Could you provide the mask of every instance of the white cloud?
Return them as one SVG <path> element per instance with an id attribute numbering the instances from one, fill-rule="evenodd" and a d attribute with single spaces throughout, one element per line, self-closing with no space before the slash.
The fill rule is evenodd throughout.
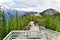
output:
<path id="1" fill-rule="evenodd" d="M 13 0 L 0 0 L 0 3 L 7 2 L 11 2 Z"/>
<path id="2" fill-rule="evenodd" d="M 53 8 L 59 10 L 60 12 L 60 7 L 59 3 L 60 5 L 60 0 L 0 0 L 0 5 L 5 6 L 3 7 L 14 8 L 24 10 L 29 11 L 27 10 L 32 11 L 41 11 L 49 8 Z"/>

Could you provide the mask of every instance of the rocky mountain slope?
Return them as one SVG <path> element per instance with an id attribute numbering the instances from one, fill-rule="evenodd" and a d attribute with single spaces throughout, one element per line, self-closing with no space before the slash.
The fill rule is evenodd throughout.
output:
<path id="1" fill-rule="evenodd" d="M 44 10 L 42 13 L 50 15 L 56 15 L 54 14 L 59 13 L 57 10 L 53 9 L 46 9 L 48 10 Z"/>

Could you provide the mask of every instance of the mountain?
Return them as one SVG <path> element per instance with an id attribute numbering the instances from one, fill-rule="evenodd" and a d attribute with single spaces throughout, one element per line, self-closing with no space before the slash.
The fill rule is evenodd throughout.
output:
<path id="1" fill-rule="evenodd" d="M 53 9 L 49 8 L 51 9 L 48 9 L 42 12 L 42 13 L 50 15 L 56 15 L 54 14 L 59 13 L 57 10 Z"/>
<path id="2" fill-rule="evenodd" d="M 8 20 L 12 14 L 8 12 L 5 12 L 6 21 L 7 20 Z"/>
<path id="3" fill-rule="evenodd" d="M 3 12 L 5 13 L 6 20 L 8 20 L 9 19 L 11 15 L 16 16 L 16 11 L 9 11 L 11 10 Z M 18 16 L 20 16 L 20 17 L 26 14 L 26 12 L 22 11 L 17 11 Z"/>

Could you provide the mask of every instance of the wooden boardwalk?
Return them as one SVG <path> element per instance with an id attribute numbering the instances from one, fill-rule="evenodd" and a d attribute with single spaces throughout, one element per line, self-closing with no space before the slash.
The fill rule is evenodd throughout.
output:
<path id="1" fill-rule="evenodd" d="M 35 22 L 31 22 L 22 30 L 15 30 L 10 32 L 3 40 L 34 40 L 32 39 L 37 40 L 60 40 L 60 33 L 59 33 L 55 31 L 50 30 L 43 27 L 39 27 L 39 25 L 35 24 L 37 25 L 32 24 Z M 25 29 L 26 29 L 26 30 L 25 31 Z"/>

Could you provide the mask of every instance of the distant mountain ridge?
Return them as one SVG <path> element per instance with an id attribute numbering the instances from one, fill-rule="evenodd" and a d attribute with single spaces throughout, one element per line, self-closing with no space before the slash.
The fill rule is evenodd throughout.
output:
<path id="1" fill-rule="evenodd" d="M 7 11 L 6 13 L 5 11 L 5 16 L 7 20 L 9 19 L 11 15 L 16 16 L 16 12 L 14 11 Z M 21 12 L 17 12 L 18 16 L 20 16 L 20 17 L 26 14 L 27 12 L 22 11 L 24 12 L 19 11 Z"/>
<path id="2" fill-rule="evenodd" d="M 59 13 L 57 10 L 53 9 L 48 9 L 46 10 L 45 10 L 41 13 L 44 14 L 51 15 L 55 15 Z M 14 15 L 15 17 L 16 13 L 16 10 L 12 10 L 11 12 L 11 10 L 7 10 L 7 13 L 6 11 L 5 15 L 7 19 L 11 16 L 9 15 Z M 31 12 L 19 11 L 17 11 L 18 15 L 18 16 L 22 16 L 28 13 L 32 13 Z M 37 13 L 36 11 L 35 13 Z"/>
<path id="3" fill-rule="evenodd" d="M 16 12 L 17 13 L 19 17 L 23 16 L 27 14 L 30 14 L 31 12 L 20 11 L 12 10 L 6 9 L 4 12 L 5 16 L 7 20 L 9 19 L 11 15 L 16 16 Z M 34 11 L 34 13 L 35 13 L 35 12 Z"/>
<path id="4" fill-rule="evenodd" d="M 53 9 L 46 9 L 48 10 L 44 10 L 42 13 L 50 15 L 56 15 L 54 14 L 59 13 L 57 10 Z"/>
<path id="5" fill-rule="evenodd" d="M 11 15 L 15 15 L 14 16 L 16 15 L 16 11 L 17 11 L 18 15 L 18 16 L 22 16 L 28 13 L 29 12 L 24 11 L 13 10 L 11 9 L 3 8 L 5 9 L 3 9 L 7 20 Z M 40 13 L 43 13 L 41 14 L 53 15 L 60 13 L 60 12 L 57 11 L 57 10 L 50 8 L 48 9 L 47 9 Z M 31 13 L 30 11 L 29 13 Z M 37 13 L 36 11 L 35 13 Z M 0 7 L 0 9 L 1 9 L 1 8 Z M 34 13 L 33 12 L 33 14 L 34 14 Z"/>

